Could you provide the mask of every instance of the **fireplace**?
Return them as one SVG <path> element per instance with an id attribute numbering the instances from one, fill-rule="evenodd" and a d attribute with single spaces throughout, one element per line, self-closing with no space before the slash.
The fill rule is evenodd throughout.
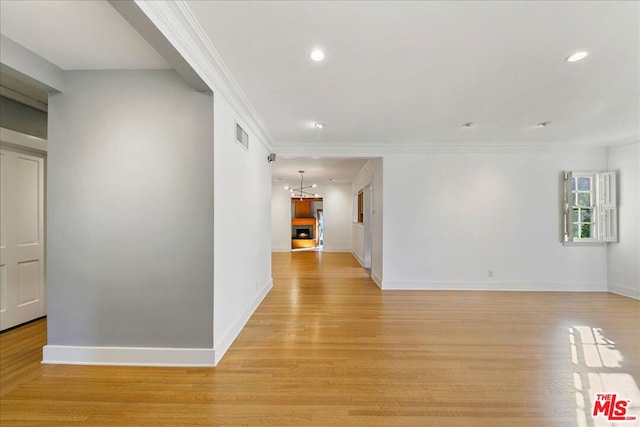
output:
<path id="1" fill-rule="evenodd" d="M 297 239 L 312 239 L 314 238 L 313 231 L 313 227 L 309 225 L 305 225 L 301 226 L 297 225 L 293 225 L 295 226 L 292 226 L 292 238 Z"/>
<path id="2" fill-rule="evenodd" d="M 292 249 L 311 248 L 316 247 L 318 242 L 316 238 L 317 228 L 317 220 L 314 218 L 292 218 L 291 225 Z"/>

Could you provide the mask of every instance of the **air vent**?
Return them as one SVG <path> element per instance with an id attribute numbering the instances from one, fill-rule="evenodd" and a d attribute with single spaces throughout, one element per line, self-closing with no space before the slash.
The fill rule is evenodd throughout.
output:
<path id="1" fill-rule="evenodd" d="M 249 144 L 248 135 L 240 125 L 236 123 L 236 141 L 240 144 L 246 149 L 248 149 Z"/>

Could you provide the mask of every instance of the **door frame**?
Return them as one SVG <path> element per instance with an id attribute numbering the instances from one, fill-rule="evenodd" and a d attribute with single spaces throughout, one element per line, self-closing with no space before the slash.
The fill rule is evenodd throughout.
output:
<path id="1" fill-rule="evenodd" d="M 364 195 L 364 204 L 363 208 L 364 214 L 364 239 L 363 260 L 364 268 L 368 269 L 372 269 L 372 257 L 373 235 L 373 226 L 372 222 L 373 218 L 372 185 L 373 184 L 369 183 L 363 187 Z"/>
<path id="2" fill-rule="evenodd" d="M 320 245 L 320 228 L 322 227 L 323 232 L 322 235 L 323 239 L 322 240 L 322 247 L 324 244 L 324 215 L 323 208 L 318 208 L 317 210 L 316 208 L 317 228 L 318 228 L 317 233 L 317 237 L 318 245 Z"/>
<path id="3" fill-rule="evenodd" d="M 25 151 L 28 154 L 35 154 L 42 155 L 46 158 L 48 150 L 48 141 L 40 138 L 5 128 L 0 127 L 0 145 L 10 149 L 16 149 Z"/>

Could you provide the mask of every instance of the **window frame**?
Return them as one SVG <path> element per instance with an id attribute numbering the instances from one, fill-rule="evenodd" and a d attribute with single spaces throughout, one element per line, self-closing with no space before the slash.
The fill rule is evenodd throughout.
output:
<path id="1" fill-rule="evenodd" d="M 569 206 L 568 216 L 567 220 L 568 224 L 568 237 L 574 243 L 598 243 L 599 228 L 598 213 L 598 187 L 597 183 L 598 181 L 596 172 L 572 172 L 567 183 L 568 186 L 567 191 Z M 573 227 L 576 223 L 580 232 L 584 224 L 590 224 L 591 237 L 575 237 L 573 233 Z M 588 178 L 590 183 L 588 191 L 580 190 L 576 184 L 575 190 L 573 187 L 574 178 Z M 585 194 L 586 193 L 590 194 L 589 206 L 579 204 L 579 194 Z M 591 212 L 590 222 L 588 223 L 581 221 L 581 211 L 589 209 Z M 578 210 L 578 219 L 577 223 L 573 221 L 573 214 L 574 210 Z"/>
<path id="2" fill-rule="evenodd" d="M 565 171 L 563 175 L 563 245 L 599 245 L 611 242 L 617 242 L 616 173 L 607 171 L 603 172 Z M 585 224 L 590 224 L 591 237 L 574 237 L 573 228 L 577 223 L 579 232 Z M 574 189 L 574 178 L 589 178 L 590 182 L 589 191 L 579 190 L 577 182 Z M 578 204 L 580 193 L 590 193 L 590 204 L 587 206 Z M 589 209 L 591 214 L 589 223 L 583 222 L 581 214 L 583 209 Z M 578 213 L 578 221 L 574 222 L 573 215 L 576 208 Z"/>

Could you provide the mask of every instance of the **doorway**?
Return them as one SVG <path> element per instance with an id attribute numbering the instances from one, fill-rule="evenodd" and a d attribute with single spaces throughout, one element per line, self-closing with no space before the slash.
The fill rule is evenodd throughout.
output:
<path id="1" fill-rule="evenodd" d="M 8 146 L 4 140 L 0 150 L 0 309 L 0 330 L 4 330 L 46 315 L 44 278 L 45 270 L 44 215 L 45 155 Z"/>
<path id="2" fill-rule="evenodd" d="M 323 246 L 324 236 L 323 205 L 323 199 L 320 197 L 307 197 L 303 198 L 291 198 L 291 250 L 308 250 L 321 251 Z"/>

